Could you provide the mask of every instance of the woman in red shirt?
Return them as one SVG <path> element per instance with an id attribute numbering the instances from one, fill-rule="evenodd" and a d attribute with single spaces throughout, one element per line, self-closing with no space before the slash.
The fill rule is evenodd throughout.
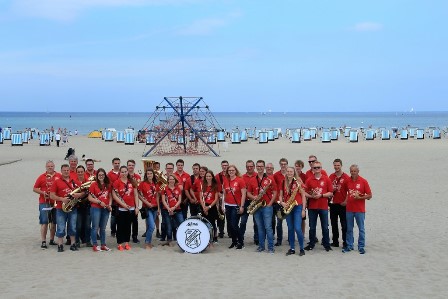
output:
<path id="1" fill-rule="evenodd" d="M 91 233 L 91 238 L 94 252 L 105 251 L 110 251 L 106 244 L 106 228 L 110 213 L 112 200 L 111 191 L 112 186 L 107 176 L 106 172 L 103 168 L 99 168 L 96 173 L 95 180 L 90 186 L 88 198 L 91 204 L 90 212 L 92 224 Z M 101 248 L 97 243 L 97 235 L 98 227 L 100 232 Z"/>
<path id="2" fill-rule="evenodd" d="M 201 199 L 200 203 L 201 203 L 204 216 L 212 225 L 213 229 L 213 243 L 218 243 L 217 232 L 217 227 L 216 223 L 218 219 L 218 212 L 217 208 L 218 196 L 218 185 L 213 173 L 211 170 L 207 170 L 204 178 L 202 182 L 202 185 L 199 197 Z"/>
<path id="3" fill-rule="evenodd" d="M 146 249 L 152 249 L 152 235 L 155 228 L 155 221 L 156 217 L 160 214 L 159 193 L 159 188 L 157 184 L 157 181 L 154 170 L 151 168 L 147 168 L 144 177 L 143 181 L 139 184 L 138 189 L 140 199 L 143 203 L 142 209 L 146 209 L 147 213 L 146 223 L 147 229 L 146 231 L 145 246 Z"/>
<path id="4" fill-rule="evenodd" d="M 138 216 L 139 210 L 138 205 L 137 184 L 130 176 L 126 166 L 120 166 L 120 178 L 113 183 L 113 188 L 112 197 L 118 206 L 117 227 L 117 233 L 116 233 L 118 248 L 119 251 L 130 250 L 131 248 L 129 244 L 131 232 L 132 213 Z"/>
<path id="5" fill-rule="evenodd" d="M 167 237 L 167 241 L 161 245 L 167 245 L 172 246 L 171 244 L 173 231 L 184 221 L 182 211 L 180 206 L 182 199 L 182 192 L 179 186 L 177 178 L 174 174 L 169 174 L 167 179 L 168 183 L 166 187 L 162 192 L 162 205 L 163 203 L 162 217 L 164 218 L 163 222 L 166 223 Z M 172 224 L 172 220 L 174 220 L 174 230 Z"/>

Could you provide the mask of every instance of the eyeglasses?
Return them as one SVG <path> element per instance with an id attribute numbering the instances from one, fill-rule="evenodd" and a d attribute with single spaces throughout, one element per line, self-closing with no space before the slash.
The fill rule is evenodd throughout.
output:
<path id="1" fill-rule="evenodd" d="M 312 163 L 316 162 L 316 160 L 309 160 L 308 163 Z"/>
<path id="2" fill-rule="evenodd" d="M 316 166 L 318 167 L 313 167 L 313 169 L 318 170 L 316 169 L 321 169 L 321 167 L 320 167 Z"/>

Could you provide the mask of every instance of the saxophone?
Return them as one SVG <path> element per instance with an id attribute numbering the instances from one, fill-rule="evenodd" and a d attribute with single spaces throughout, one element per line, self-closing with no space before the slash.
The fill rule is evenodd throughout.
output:
<path id="1" fill-rule="evenodd" d="M 292 210 L 297 204 L 295 198 L 299 189 L 301 189 L 300 185 L 298 184 L 297 188 L 294 190 L 286 203 L 286 207 L 281 207 L 277 212 L 277 217 L 282 220 L 286 218 L 286 217 Z"/>
<path id="2" fill-rule="evenodd" d="M 263 200 L 262 199 L 263 195 L 265 194 L 267 190 L 270 186 L 272 182 L 269 178 L 269 184 L 266 185 L 259 193 L 257 197 L 253 200 L 252 201 L 247 208 L 247 212 L 252 215 L 261 207 L 262 207 L 266 206 L 266 202 Z"/>
<path id="3" fill-rule="evenodd" d="M 82 199 L 79 199 L 72 196 L 75 194 L 87 190 L 93 182 L 95 178 L 96 177 L 93 176 L 89 177 L 88 181 L 82 184 L 82 185 L 75 189 L 71 192 L 69 194 L 70 199 L 68 203 L 63 203 L 62 206 L 62 210 L 67 213 L 71 212 L 73 209 Z"/>

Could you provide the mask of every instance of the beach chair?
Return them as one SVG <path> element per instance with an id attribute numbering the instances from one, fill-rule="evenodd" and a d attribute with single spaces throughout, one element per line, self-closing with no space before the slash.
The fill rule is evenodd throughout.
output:
<path id="1" fill-rule="evenodd" d="M 416 132 L 416 139 L 421 140 L 419 139 L 424 139 L 425 135 L 424 137 L 424 129 L 417 129 Z"/>
<path id="2" fill-rule="evenodd" d="M 117 131 L 116 134 L 116 142 L 119 143 L 123 143 L 125 140 L 125 135 L 123 131 Z"/>
<path id="3" fill-rule="evenodd" d="M 30 136 L 28 131 L 20 133 L 22 134 L 22 142 L 26 144 L 30 143 L 29 142 L 29 136 Z"/>
<path id="4" fill-rule="evenodd" d="M 180 136 L 177 136 L 177 144 L 182 145 L 184 144 L 184 137 L 182 135 L 178 135 Z"/>
<path id="5" fill-rule="evenodd" d="M 336 129 L 332 129 L 330 130 L 331 140 L 338 140 L 339 135 L 339 131 Z"/>
<path id="6" fill-rule="evenodd" d="M 329 131 L 323 131 L 321 137 L 322 144 L 323 143 L 330 143 L 331 141 L 331 135 Z"/>
<path id="7" fill-rule="evenodd" d="M 274 134 L 274 138 L 277 139 L 279 138 L 279 131 L 282 129 L 276 128 L 273 129 Z"/>
<path id="8" fill-rule="evenodd" d="M 351 127 L 345 127 L 344 132 L 344 137 L 348 138 L 350 135 Z"/>
<path id="9" fill-rule="evenodd" d="M 124 144 L 127 145 L 133 145 L 134 143 L 135 137 L 135 133 L 133 132 L 126 132 L 125 136 L 125 140 Z"/>
<path id="10" fill-rule="evenodd" d="M 407 140 L 409 136 L 408 135 L 408 130 L 406 129 L 402 129 L 400 132 L 400 139 L 403 140 Z"/>
<path id="11" fill-rule="evenodd" d="M 233 131 L 231 134 L 231 143 L 233 144 L 237 144 L 241 143 L 240 136 L 240 132 L 238 131 Z"/>
<path id="12" fill-rule="evenodd" d="M 268 137 L 268 141 L 275 141 L 274 130 L 269 130 L 267 131 Z"/>
<path id="13" fill-rule="evenodd" d="M 216 144 L 217 140 L 216 136 L 214 133 L 212 134 L 209 136 L 208 135 L 207 142 L 209 144 Z"/>
<path id="14" fill-rule="evenodd" d="M 441 133 L 440 129 L 436 128 L 434 130 L 433 128 L 432 134 L 432 138 L 435 139 L 441 139 Z"/>
<path id="15" fill-rule="evenodd" d="M 11 145 L 14 146 L 23 146 L 22 134 L 20 133 L 14 133 L 12 134 L 11 135 Z"/>
<path id="16" fill-rule="evenodd" d="M 255 130 L 255 139 L 258 140 L 259 138 L 259 137 L 261 130 L 257 129 L 259 130 Z"/>
<path id="17" fill-rule="evenodd" d="M 42 146 L 46 146 L 50 145 L 50 134 L 48 133 L 40 133 L 39 141 L 39 145 Z"/>
<path id="18" fill-rule="evenodd" d="M 259 143 L 268 143 L 268 132 L 266 131 L 260 131 L 259 134 Z"/>
<path id="19" fill-rule="evenodd" d="M 414 138 L 416 135 L 417 128 L 409 128 L 409 138 Z"/>
<path id="20" fill-rule="evenodd" d="M 304 129 L 303 132 L 303 141 L 311 141 L 311 133 L 309 129 Z"/>
<path id="21" fill-rule="evenodd" d="M 149 134 L 146 138 L 146 143 L 147 145 L 151 145 L 155 144 L 155 136 L 153 134 Z"/>
<path id="22" fill-rule="evenodd" d="M 0 135 L 0 144 L 3 144 L 3 132 L 1 132 Z"/>
<path id="23" fill-rule="evenodd" d="M 375 136 L 375 130 L 371 129 L 369 129 L 365 131 L 365 140 L 374 140 Z"/>
<path id="24" fill-rule="evenodd" d="M 11 133 L 12 133 L 10 128 L 4 128 L 3 131 L 3 139 L 6 140 L 11 140 Z"/>
<path id="25" fill-rule="evenodd" d="M 225 142 L 226 138 L 225 140 L 225 132 L 223 131 L 219 131 L 217 134 L 217 142 Z"/>
<path id="26" fill-rule="evenodd" d="M 247 132 L 246 130 L 242 130 L 240 133 L 240 141 L 242 142 L 246 142 L 248 139 Z"/>
<path id="27" fill-rule="evenodd" d="M 387 129 L 382 129 L 381 132 L 381 139 L 384 140 L 390 140 L 390 131 Z"/>
<path id="28" fill-rule="evenodd" d="M 292 143 L 299 143 L 301 142 L 300 137 L 300 132 L 294 131 L 292 134 Z"/>
<path id="29" fill-rule="evenodd" d="M 112 142 L 113 140 L 113 131 L 106 130 L 104 133 L 104 141 L 107 142 Z M 118 140 L 117 141 L 118 143 Z"/>
<path id="30" fill-rule="evenodd" d="M 358 131 L 356 130 L 350 130 L 349 138 L 349 142 L 358 142 Z"/>
<path id="31" fill-rule="evenodd" d="M 316 139 L 317 137 L 317 128 L 311 128 L 309 129 L 310 133 L 312 139 Z"/>
<path id="32" fill-rule="evenodd" d="M 247 129 L 247 134 L 248 138 L 254 138 L 255 134 L 255 130 L 253 129 Z"/>

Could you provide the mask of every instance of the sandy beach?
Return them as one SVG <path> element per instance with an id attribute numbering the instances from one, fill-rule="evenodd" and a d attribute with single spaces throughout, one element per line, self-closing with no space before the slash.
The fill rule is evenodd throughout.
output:
<path id="1" fill-rule="evenodd" d="M 94 165 L 110 171 L 112 158 L 118 157 L 123 161 L 134 158 L 137 162 L 137 170 L 142 170 L 141 156 L 145 149 L 145 144 L 125 145 L 77 136 L 71 138 L 68 145 L 58 148 L 54 145 L 47 147 L 39 146 L 37 139 L 21 147 L 11 147 L 9 140 L 0 145 L 1 197 L 1 218 L 0 263 L 2 268 L 0 283 L 3 298 L 56 298 L 77 296 L 97 298 L 138 298 L 146 295 L 163 297 L 176 296 L 203 298 L 259 297 L 278 298 L 289 296 L 308 296 L 318 298 L 363 298 L 367 297 L 390 298 L 446 298 L 448 259 L 446 255 L 448 212 L 446 202 L 448 169 L 446 165 L 447 139 L 368 141 L 350 143 L 343 139 L 326 144 L 315 140 L 292 145 L 286 138 L 260 145 L 253 140 L 240 144 L 229 144 L 226 152 L 221 144 L 214 147 L 221 156 L 182 156 L 185 161 L 185 170 L 190 173 L 192 164 L 198 162 L 211 168 L 215 173 L 220 170 L 220 161 L 225 159 L 245 173 L 245 161 L 261 159 L 275 164 L 275 171 L 279 170 L 278 162 L 281 157 L 287 158 L 291 166 L 297 158 L 307 162 L 308 154 L 315 154 L 329 173 L 333 172 L 332 161 L 341 157 L 346 173 L 351 164 L 359 164 L 360 174 L 368 180 L 374 196 L 366 205 L 366 255 L 360 255 L 357 251 L 344 254 L 338 248 L 327 253 L 320 245 L 302 257 L 284 255 L 289 248 L 286 241 L 287 227 L 285 221 L 283 246 L 277 247 L 274 255 L 255 252 L 251 216 L 246 231 L 246 247 L 239 251 L 227 248 L 232 241 L 227 237 L 220 239 L 218 244 L 200 254 L 183 253 L 177 246 L 171 248 L 159 246 L 150 251 L 143 250 L 143 244 L 135 245 L 129 253 L 116 251 L 116 242 L 107 230 L 107 243 L 114 251 L 95 253 L 89 248 L 82 248 L 77 252 L 57 253 L 56 245 L 41 251 L 38 218 L 38 197 L 32 190 L 36 177 L 45 171 L 45 160 L 54 160 L 58 172 L 69 147 L 75 148 L 79 158 L 84 154 L 90 158 L 101 159 Z M 177 156 L 153 157 L 162 164 L 176 161 Z M 144 232 L 144 222 L 140 218 L 139 235 Z M 321 239 L 321 230 L 318 224 L 317 233 Z M 357 227 L 355 227 L 355 245 L 357 240 Z"/>

